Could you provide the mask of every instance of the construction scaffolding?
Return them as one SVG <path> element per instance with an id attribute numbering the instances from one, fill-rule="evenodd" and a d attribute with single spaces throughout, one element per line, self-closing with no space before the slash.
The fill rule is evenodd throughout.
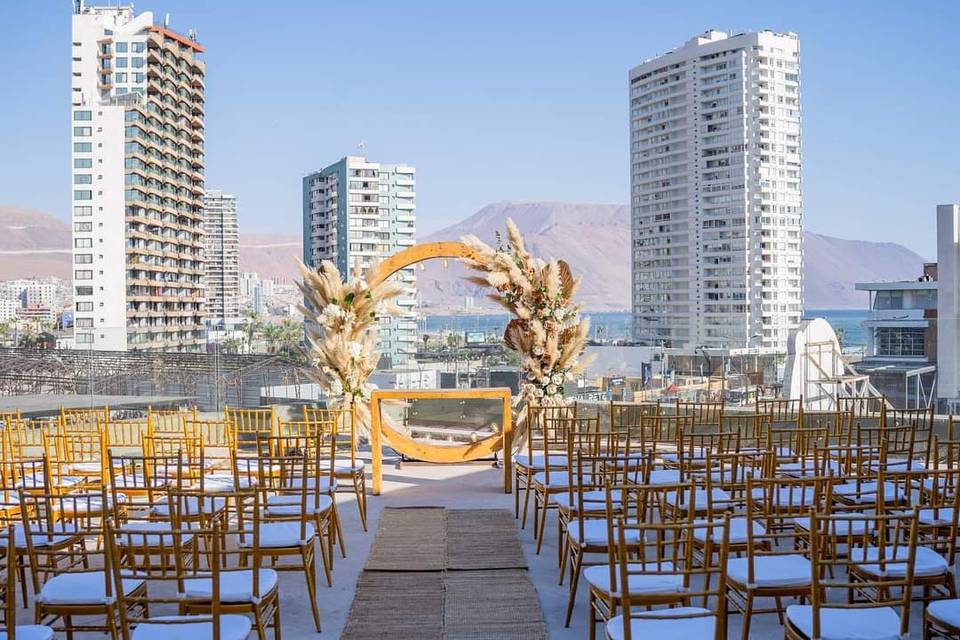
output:
<path id="1" fill-rule="evenodd" d="M 200 410 L 220 411 L 225 406 L 251 407 L 260 406 L 260 388 L 278 385 L 298 385 L 310 382 L 305 368 L 278 355 L 201 353 L 166 353 L 125 351 L 46 350 L 40 349 L 0 348 L 0 395 L 8 396 L 40 394 L 162 396 L 192 397 Z"/>

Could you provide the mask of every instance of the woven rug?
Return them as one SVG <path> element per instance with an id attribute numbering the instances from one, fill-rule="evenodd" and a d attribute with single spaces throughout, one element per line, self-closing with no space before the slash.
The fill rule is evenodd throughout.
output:
<path id="1" fill-rule="evenodd" d="M 512 639 L 546 640 L 546 628 L 536 590 L 529 577 L 512 514 L 506 510 L 445 510 L 441 508 L 387 508 L 382 512 L 377 534 L 364 571 L 360 576 L 342 639 L 357 640 L 366 638 L 472 640 Z"/>
<path id="2" fill-rule="evenodd" d="M 404 572 L 364 571 L 359 578 L 356 592 L 341 639 L 346 640 L 421 638 L 428 640 L 440 640 L 444 638 L 443 627 L 444 586 L 442 572 Z"/>
<path id="3" fill-rule="evenodd" d="M 521 548 L 516 529 L 515 519 L 509 510 L 457 510 L 447 509 L 446 514 L 446 569 L 452 570 L 517 569 L 526 569 L 528 565 Z"/>
<path id="4" fill-rule="evenodd" d="M 446 538 L 445 523 L 446 519 L 444 508 L 422 507 L 424 508 L 386 508 L 381 515 L 377 534 L 365 567 L 365 571 L 417 572 L 430 571 L 441 571 L 445 566 Z"/>

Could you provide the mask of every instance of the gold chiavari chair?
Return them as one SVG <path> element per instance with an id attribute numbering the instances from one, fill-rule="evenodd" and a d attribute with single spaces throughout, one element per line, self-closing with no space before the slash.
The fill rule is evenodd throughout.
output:
<path id="1" fill-rule="evenodd" d="M 820 467 L 820 459 L 818 455 L 829 451 L 829 432 L 827 427 L 817 427 L 811 426 L 801 428 L 769 429 L 767 451 L 773 455 L 771 475 L 794 477 L 812 475 L 820 475 L 825 472 Z M 840 469 L 834 460 L 827 463 L 831 469 Z"/>
<path id="2" fill-rule="evenodd" d="M 177 592 L 170 594 L 171 588 L 127 592 L 123 586 L 127 579 L 123 570 L 119 549 L 140 548 L 143 540 L 154 535 L 149 531 L 116 531 L 108 520 L 105 527 L 108 563 L 119 612 L 119 627 L 123 640 L 159 640 L 169 638 L 224 640 L 244 640 L 253 628 L 250 620 L 246 615 L 222 613 L 229 605 L 223 602 L 225 595 L 229 600 L 231 583 L 224 579 L 221 569 L 224 559 L 221 545 L 222 531 L 217 527 L 210 529 L 172 531 L 160 541 L 160 555 L 173 559 L 171 563 L 158 565 L 150 560 L 138 571 L 153 584 L 172 586 Z M 207 614 L 174 616 L 150 617 L 151 608 L 173 604 L 185 610 L 195 605 L 206 610 Z M 192 556 L 195 536 L 209 541 L 206 563 L 187 563 L 184 559 Z M 275 634 L 279 634 L 279 623 L 275 621 Z"/>
<path id="3" fill-rule="evenodd" d="M 943 638 L 949 640 L 955 640 L 960 637 L 960 599 L 943 599 L 930 602 L 924 610 L 923 637 L 928 640 L 934 638 Z"/>
<path id="4" fill-rule="evenodd" d="M 875 470 L 920 470 L 924 468 L 928 455 L 929 440 L 923 435 L 919 435 L 919 443 L 917 427 L 913 425 L 908 425 L 880 427 L 865 427 L 861 425 L 856 425 L 856 445 L 863 447 L 883 448 L 883 467 L 877 466 Z M 881 464 L 878 459 L 877 465 Z"/>
<path id="5" fill-rule="evenodd" d="M 271 620 L 275 636 L 280 633 L 279 579 L 276 569 L 262 566 L 259 540 L 260 532 L 257 527 L 248 527 L 245 519 L 245 507 L 255 512 L 261 509 L 257 491 L 249 491 L 213 498 L 197 491 L 169 492 L 170 511 L 178 513 L 182 522 L 191 522 L 191 531 L 206 531 L 208 536 L 219 534 L 219 558 L 206 557 L 205 567 L 211 567 L 215 564 L 220 567 L 220 600 L 222 613 L 252 615 L 258 638 L 266 639 L 266 628 Z M 181 615 L 209 614 L 213 605 L 213 578 L 205 572 L 197 572 L 183 581 Z M 235 519 L 231 522 L 195 515 L 195 504 L 223 499 L 237 506 Z M 199 538 L 207 549 L 213 549 L 212 540 L 201 534 Z M 188 552 L 199 547 L 188 542 L 183 550 Z M 233 540 L 240 541 L 236 546 L 227 543 Z"/>
<path id="6" fill-rule="evenodd" d="M 833 638 L 837 640 L 908 637 L 911 591 L 915 561 L 917 533 L 917 517 L 915 509 L 906 514 L 880 515 L 853 512 L 827 515 L 811 513 L 810 555 L 812 584 L 809 592 L 810 604 L 789 605 L 786 611 L 785 637 L 789 640 L 813 640 L 817 638 Z M 846 592 L 844 601 L 830 599 L 831 594 Z M 861 572 L 864 566 L 871 568 L 869 577 Z"/>
<path id="7" fill-rule="evenodd" d="M 304 422 L 309 424 L 332 423 L 335 427 L 338 453 L 335 463 L 335 474 L 338 480 L 350 480 L 357 503 L 362 529 L 367 531 L 367 504 L 365 462 L 357 457 L 357 451 L 358 441 L 355 423 L 355 412 L 344 409 L 323 409 L 311 407 L 305 405 L 303 409 L 304 415 Z M 345 443 L 348 447 L 349 457 L 344 455 Z M 345 485 L 344 490 L 350 490 Z"/>
<path id="8" fill-rule="evenodd" d="M 855 443 L 854 434 L 851 426 L 850 413 L 838 411 L 818 411 L 804 411 L 800 423 L 800 428 L 807 430 L 826 430 L 828 444 L 841 446 Z"/>
<path id="9" fill-rule="evenodd" d="M 547 467 L 561 471 L 566 468 L 567 461 L 561 452 L 566 441 L 554 439 L 554 449 L 558 452 L 545 459 L 542 455 L 540 442 L 552 437 L 547 426 L 547 420 L 555 418 L 576 418 L 576 406 L 559 405 L 551 406 L 528 405 L 524 422 L 525 428 L 519 439 L 524 443 L 520 448 L 524 450 L 515 454 L 513 459 L 514 477 L 514 485 L 515 517 L 520 518 L 520 490 L 522 486 L 524 493 L 521 527 L 525 529 L 534 475 Z M 536 521 L 533 526 L 536 530 Z"/>
<path id="10" fill-rule="evenodd" d="M 626 402 L 617 402 L 611 401 L 609 405 L 609 420 L 610 428 L 614 430 L 632 426 L 638 426 L 643 418 L 660 416 L 661 409 L 659 401 L 634 403 Z"/>
<path id="11" fill-rule="evenodd" d="M 11 411 L 0 411 L 0 423 L 5 428 L 9 427 L 22 419 L 21 410 L 18 408 Z"/>
<path id="12" fill-rule="evenodd" d="M 569 451 L 575 449 L 586 455 L 598 455 L 600 445 L 599 417 L 591 418 L 546 418 L 545 436 L 542 441 L 541 457 L 546 460 L 558 453 L 569 462 Z M 548 511 L 557 507 L 554 496 L 566 493 L 568 481 L 576 478 L 568 473 L 568 468 L 560 470 L 547 465 L 544 470 L 534 474 L 532 481 L 534 496 L 534 516 L 536 547 L 536 553 L 539 554 L 542 546 Z"/>
<path id="13" fill-rule="evenodd" d="M 675 408 L 675 414 L 679 416 L 694 416 L 694 429 L 705 430 L 711 428 L 718 428 L 722 423 L 722 418 L 725 406 L 723 402 L 706 402 L 702 401 L 694 402 L 689 402 L 677 400 Z"/>
<path id="14" fill-rule="evenodd" d="M 837 477 L 838 483 L 831 489 L 835 510 L 857 511 L 877 506 L 879 499 L 885 499 L 893 505 L 892 501 L 902 499 L 903 495 L 897 492 L 895 487 L 887 486 L 880 489 L 877 472 L 885 466 L 884 445 L 872 445 L 840 447 L 833 446 L 825 448 L 821 456 L 824 460 L 834 460 L 838 466 Z"/>
<path id="15" fill-rule="evenodd" d="M 224 412 L 224 418 L 233 428 L 236 446 L 240 449 L 255 447 L 257 436 L 270 436 L 276 434 L 277 422 L 275 407 L 251 409 L 245 409 L 225 407 Z"/>
<path id="16" fill-rule="evenodd" d="M 98 486 L 106 483 L 108 479 L 108 472 L 106 468 L 106 448 L 105 433 L 99 430 L 93 431 L 82 430 L 78 431 L 63 430 L 54 437 L 56 456 L 50 463 L 58 465 L 58 472 L 60 476 L 76 477 L 82 479 L 78 486 Z"/>
<path id="17" fill-rule="evenodd" d="M 837 410 L 849 416 L 851 430 L 857 422 L 863 425 L 879 426 L 885 424 L 885 416 L 887 409 L 887 402 L 885 397 L 847 397 L 839 396 L 836 401 Z"/>
<path id="18" fill-rule="evenodd" d="M 104 442 L 106 448 L 120 449 L 130 452 L 143 452 L 143 441 L 150 433 L 148 418 L 134 419 L 117 419 L 111 418 L 104 421 L 99 422 L 100 428 L 104 433 Z"/>
<path id="19" fill-rule="evenodd" d="M 695 638 L 721 640 L 726 639 L 726 580 L 728 555 L 729 515 L 718 521 L 647 523 L 632 523 L 621 517 L 616 519 L 616 532 L 618 561 L 613 579 L 618 586 L 616 597 L 619 613 L 608 620 L 605 627 L 606 637 L 612 640 L 629 640 L 645 638 Z M 707 540 L 720 539 L 717 565 L 700 565 L 693 559 L 693 546 L 688 542 L 697 528 L 720 528 L 720 533 L 707 533 Z M 635 550 L 635 538 L 643 542 L 637 559 Z M 712 584 L 707 575 L 716 576 L 716 589 L 704 585 Z M 708 606 L 698 607 L 691 603 L 700 599 Z M 644 611 L 634 608 L 645 604 Z M 712 599 L 714 607 L 708 608 Z"/>
<path id="20" fill-rule="evenodd" d="M 766 449 L 767 441 L 767 434 L 772 425 L 770 416 L 762 413 L 724 413 L 720 427 L 720 432 L 738 432 L 740 441 L 740 451 L 762 451 Z"/>
<path id="21" fill-rule="evenodd" d="M 234 458 L 238 455 L 236 430 L 232 424 L 225 420 L 197 420 L 187 417 L 184 421 L 184 429 L 187 436 L 196 439 L 203 448 L 206 471 L 203 478 L 204 490 L 210 493 L 231 492 L 252 488 L 256 482 L 256 474 L 240 477 L 234 477 Z"/>
<path id="22" fill-rule="evenodd" d="M 155 409 L 148 406 L 147 413 L 147 417 L 152 429 L 159 433 L 182 431 L 184 427 L 184 420 L 189 419 L 198 420 L 198 411 L 196 406 L 184 409 Z"/>
<path id="23" fill-rule="evenodd" d="M 34 617 L 37 624 L 52 625 L 59 620 L 69 638 L 76 632 L 91 631 L 107 632 L 115 640 L 120 637 L 117 601 L 108 560 L 104 555 L 102 519 L 88 514 L 95 514 L 107 500 L 102 486 L 100 490 L 83 493 L 59 494 L 20 493 L 22 525 L 14 532 L 26 548 L 30 563 L 34 594 Z M 142 578 L 127 577 L 121 583 L 121 590 L 129 595 L 146 593 L 146 583 Z M 90 617 L 102 618 L 102 623 Z"/>
<path id="24" fill-rule="evenodd" d="M 258 556 L 261 563 L 264 558 L 270 558 L 271 567 L 278 571 L 301 571 L 304 576 L 316 630 L 320 632 L 320 614 L 317 602 L 316 567 L 315 548 L 319 546 L 328 582 L 332 585 L 332 577 L 329 573 L 330 561 L 327 544 L 315 545 L 318 535 L 332 536 L 327 519 L 327 532 L 318 532 L 315 527 L 316 515 L 310 510 L 313 505 L 321 506 L 330 499 L 319 492 L 317 483 L 313 491 L 308 491 L 307 483 L 301 480 L 308 475 L 307 455 L 235 458 L 235 465 L 252 470 L 256 467 L 259 478 L 256 489 L 260 494 L 260 504 L 265 505 L 263 509 L 252 509 L 248 519 L 253 529 L 257 531 L 259 548 L 254 548 L 252 538 L 240 539 L 240 548 L 249 556 Z M 282 496 L 285 503 L 270 505 L 270 497 Z M 293 562 L 288 564 L 279 562 L 283 557 Z M 250 473 L 237 468 L 235 473 Z"/>
<path id="25" fill-rule="evenodd" d="M 15 543 L 12 529 L 8 528 L 0 531 L 0 542 L 5 550 L 2 559 L 3 584 L 0 585 L 3 605 L 3 622 L 0 626 L 0 638 L 8 640 L 52 640 L 54 633 L 53 628 L 43 625 L 16 625 L 16 593 L 18 552 Z"/>
<path id="26" fill-rule="evenodd" d="M 781 428 L 785 425 L 799 426 L 803 410 L 803 400 L 802 396 L 798 399 L 765 399 L 757 398 L 755 404 L 755 409 L 758 414 L 766 415 L 775 427 Z"/>
<path id="27" fill-rule="evenodd" d="M 60 433 L 60 418 L 22 419 L 5 428 L 4 432 L 9 438 L 9 448 L 6 453 L 16 458 L 29 457 L 37 457 L 45 454 L 49 456 L 56 455 L 52 448 L 55 436 Z"/>
<path id="28" fill-rule="evenodd" d="M 11 460 L 6 458 L 0 461 L 0 531 L 14 531 L 21 526 L 21 505 L 19 495 L 24 486 L 28 486 L 31 492 L 50 493 L 48 483 L 49 475 L 45 458 L 41 457 L 38 465 L 34 459 Z M 26 547 L 22 531 L 20 536 L 15 536 L 17 557 L 14 566 L 19 574 L 19 580 L 23 605 L 27 607 L 26 560 Z M 15 599 L 15 594 L 10 592 L 11 600 Z"/>
<path id="29" fill-rule="evenodd" d="M 765 613 L 776 613 L 781 620 L 783 615 L 782 598 L 804 598 L 809 592 L 811 584 L 811 562 L 800 550 L 803 532 L 795 526 L 796 520 L 822 509 L 829 491 L 829 481 L 821 478 L 759 478 L 747 477 L 746 540 L 744 557 L 730 559 L 727 572 L 729 600 L 734 609 L 743 615 L 741 638 L 748 640 L 753 616 Z M 756 598 L 773 598 L 776 604 L 775 608 L 755 609 Z"/>
<path id="30" fill-rule="evenodd" d="M 686 431 L 681 429 L 678 435 L 676 452 L 664 452 L 660 456 L 667 466 L 680 468 L 682 473 L 704 468 L 708 453 L 721 454 L 740 451 L 740 433 L 736 431 L 711 431 L 707 432 L 697 431 Z"/>

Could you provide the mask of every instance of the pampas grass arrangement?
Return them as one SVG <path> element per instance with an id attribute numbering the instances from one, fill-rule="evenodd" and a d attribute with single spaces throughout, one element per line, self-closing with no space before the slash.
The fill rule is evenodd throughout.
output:
<path id="1" fill-rule="evenodd" d="M 397 316 L 402 312 L 392 300 L 402 292 L 404 287 L 401 283 L 386 281 L 374 286 L 373 279 L 378 271 L 378 263 L 372 263 L 363 271 L 358 264 L 350 282 L 345 282 L 337 268 L 331 261 L 323 261 L 315 272 L 301 263 L 303 282 L 297 284 L 309 304 L 299 306 L 306 320 L 307 358 L 313 366 L 308 373 L 332 398 L 331 406 L 356 410 L 357 422 L 361 429 L 369 424 L 369 400 L 371 388 L 367 381 L 377 367 L 380 357 L 377 347 L 377 317 L 384 314 Z"/>
<path id="2" fill-rule="evenodd" d="M 542 261 L 530 254 L 516 225 L 507 219 L 507 244 L 492 248 L 474 236 L 465 236 L 461 240 L 475 252 L 475 256 L 463 260 L 467 267 L 482 274 L 466 278 L 475 284 L 493 287 L 497 292 L 487 296 L 506 309 L 515 317 L 506 327 L 504 338 L 506 345 L 520 354 L 523 381 L 521 396 L 528 404 L 555 405 L 564 403 L 563 384 L 583 371 L 591 359 L 581 357 L 589 335 L 589 318 L 580 318 L 580 307 L 572 301 L 581 281 L 574 277 L 568 264 L 561 260 Z"/>

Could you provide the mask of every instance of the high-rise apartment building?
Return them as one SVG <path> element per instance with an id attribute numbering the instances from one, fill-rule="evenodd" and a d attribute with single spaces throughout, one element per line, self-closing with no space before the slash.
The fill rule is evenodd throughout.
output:
<path id="1" fill-rule="evenodd" d="M 765 31 L 733 35 L 709 30 L 679 48 L 637 66 L 629 72 L 629 107 L 632 231 L 632 306 L 635 340 L 643 344 L 671 347 L 784 348 L 790 329 L 798 324 L 802 313 L 802 235 L 800 73 L 798 36 Z"/>
<path id="2" fill-rule="evenodd" d="M 213 327 L 223 327 L 239 319 L 240 276 L 239 265 L 239 237 L 236 196 L 217 190 L 207 190 L 204 197 L 205 278 L 204 283 L 207 320 Z"/>
<path id="3" fill-rule="evenodd" d="M 205 342 L 203 301 L 204 63 L 198 58 L 204 49 L 192 38 L 155 24 L 150 11 L 135 15 L 132 6 L 88 6 L 77 0 L 72 25 L 72 199 L 75 324 L 76 347 L 109 350 L 201 350 Z"/>
<path id="4" fill-rule="evenodd" d="M 345 276 L 352 274 L 355 265 L 367 266 L 374 259 L 383 259 L 414 244 L 415 226 L 415 168 L 407 165 L 374 163 L 358 156 L 347 156 L 336 163 L 303 178 L 303 259 L 305 264 L 314 268 L 324 260 L 331 260 Z M 405 312 L 402 317 L 382 317 L 379 321 L 379 344 L 384 366 L 401 367 L 413 361 L 417 347 L 415 271 L 412 267 L 401 270 L 395 276 L 408 287 L 396 302 Z"/>

